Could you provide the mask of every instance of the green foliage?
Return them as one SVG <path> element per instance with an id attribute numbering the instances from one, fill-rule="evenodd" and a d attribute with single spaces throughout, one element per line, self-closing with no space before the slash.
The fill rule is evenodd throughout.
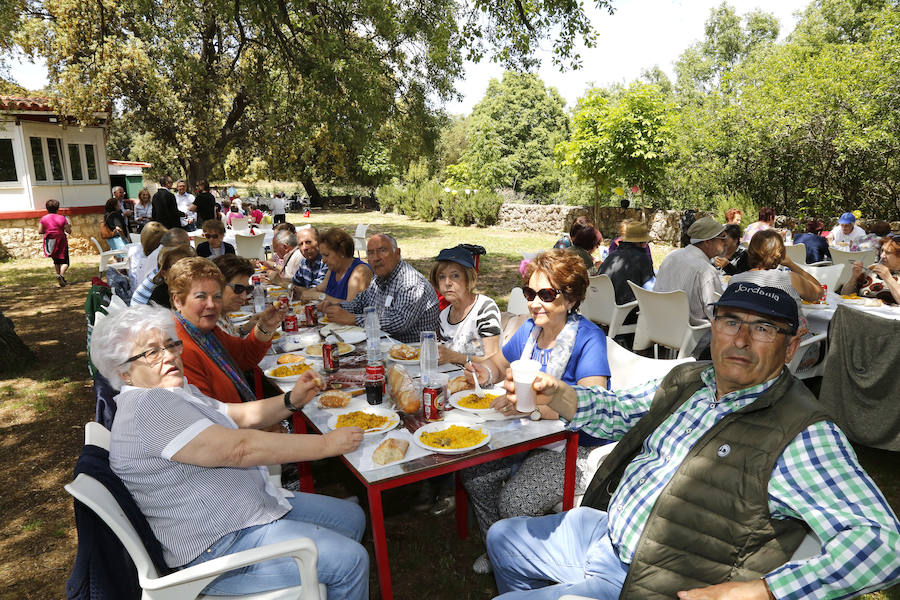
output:
<path id="1" fill-rule="evenodd" d="M 441 206 L 442 198 L 446 195 L 441 186 L 436 180 L 429 180 L 417 187 L 415 205 L 416 206 L 415 217 L 421 220 L 431 222 L 437 220 L 441 215 Z"/>
<path id="2" fill-rule="evenodd" d="M 488 190 L 479 190 L 470 196 L 470 202 L 473 220 L 478 226 L 483 227 L 494 225 L 497 221 L 502 201 L 500 197 L 492 191 Z"/>
<path id="3" fill-rule="evenodd" d="M 742 221 L 742 227 L 756 220 L 759 212 L 760 206 L 756 205 L 750 197 L 744 194 L 733 192 L 715 195 L 710 206 L 698 207 L 702 210 L 708 210 L 714 213 L 716 217 L 721 223 L 725 223 L 725 212 L 730 209 L 735 208 L 741 210 L 743 214 Z"/>

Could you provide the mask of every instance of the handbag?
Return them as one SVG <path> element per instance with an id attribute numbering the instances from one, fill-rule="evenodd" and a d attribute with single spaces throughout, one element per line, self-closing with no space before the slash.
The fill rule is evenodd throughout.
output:
<path id="1" fill-rule="evenodd" d="M 106 239 L 114 238 L 117 234 L 114 230 L 110 230 L 106 224 L 103 220 L 100 225 L 100 232 L 101 238 Z"/>

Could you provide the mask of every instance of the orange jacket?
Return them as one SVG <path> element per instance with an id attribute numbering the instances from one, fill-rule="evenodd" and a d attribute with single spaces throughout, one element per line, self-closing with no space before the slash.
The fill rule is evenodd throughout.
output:
<path id="1" fill-rule="evenodd" d="M 178 337 L 183 343 L 182 357 L 185 376 L 188 382 L 198 388 L 203 394 L 222 402 L 237 403 L 243 401 L 232 381 L 194 341 L 188 334 L 181 323 L 176 321 L 175 325 Z M 255 336 L 255 331 L 245 338 L 241 338 L 229 335 L 217 327 L 213 333 L 221 343 L 241 370 L 249 370 L 256 366 L 269 349 L 271 342 L 260 342 Z"/>

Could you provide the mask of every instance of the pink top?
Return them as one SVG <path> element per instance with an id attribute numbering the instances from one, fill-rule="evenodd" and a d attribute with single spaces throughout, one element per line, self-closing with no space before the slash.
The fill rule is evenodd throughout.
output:
<path id="1" fill-rule="evenodd" d="M 43 227 L 45 235 L 53 234 L 54 235 L 65 234 L 65 228 L 68 222 L 64 216 L 57 213 L 49 213 L 40 219 L 40 223 Z"/>

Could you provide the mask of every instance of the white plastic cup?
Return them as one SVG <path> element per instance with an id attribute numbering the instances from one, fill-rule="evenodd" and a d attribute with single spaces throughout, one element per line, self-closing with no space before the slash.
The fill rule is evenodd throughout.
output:
<path id="1" fill-rule="evenodd" d="M 530 359 L 521 359 L 513 361 L 510 365 L 513 374 L 513 378 L 515 385 L 516 407 L 519 412 L 528 413 L 532 412 L 535 408 L 536 395 L 532 385 L 541 367 L 540 362 Z"/>

